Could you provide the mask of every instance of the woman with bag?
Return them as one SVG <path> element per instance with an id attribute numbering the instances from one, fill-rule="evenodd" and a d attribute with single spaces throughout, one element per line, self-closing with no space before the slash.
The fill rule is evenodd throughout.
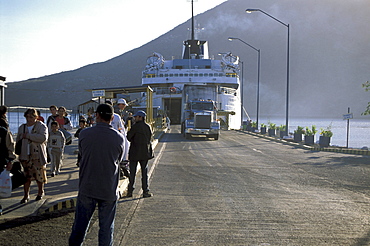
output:
<path id="1" fill-rule="evenodd" d="M 22 139 L 22 145 L 21 152 L 19 156 L 19 159 L 24 169 L 27 180 L 24 186 L 24 196 L 22 200 L 21 199 L 21 204 L 29 202 L 30 185 L 32 180 L 36 180 L 38 187 L 38 193 L 35 201 L 41 200 L 44 195 L 44 185 L 47 181 L 46 173 L 47 153 L 46 147 L 48 136 L 48 130 L 46 125 L 42 122 L 37 120 L 37 111 L 32 108 L 28 108 L 24 114 L 24 116 L 26 119 L 26 124 L 21 125 L 18 130 L 18 134 L 16 140 Z"/>

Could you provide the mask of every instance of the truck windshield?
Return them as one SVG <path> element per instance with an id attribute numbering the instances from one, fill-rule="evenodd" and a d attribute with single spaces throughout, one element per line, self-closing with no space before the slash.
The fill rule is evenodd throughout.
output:
<path id="1" fill-rule="evenodd" d="M 214 109 L 213 104 L 212 102 L 193 102 L 192 105 L 192 109 L 195 110 L 208 110 L 212 111 Z"/>

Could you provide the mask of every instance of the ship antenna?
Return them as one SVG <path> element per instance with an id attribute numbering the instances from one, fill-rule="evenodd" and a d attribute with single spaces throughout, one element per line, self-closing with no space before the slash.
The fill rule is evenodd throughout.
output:
<path id="1" fill-rule="evenodd" d="M 193 2 L 198 0 L 191 0 L 192 16 L 192 25 L 191 36 L 191 40 L 195 40 L 195 36 L 194 32 L 195 34 L 194 19 L 194 8 L 193 4 L 194 6 Z"/>

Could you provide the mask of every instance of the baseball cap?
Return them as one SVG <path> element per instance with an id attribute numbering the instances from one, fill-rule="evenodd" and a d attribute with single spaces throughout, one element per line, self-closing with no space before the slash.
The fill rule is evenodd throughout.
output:
<path id="1" fill-rule="evenodd" d="M 106 115 L 113 115 L 113 107 L 111 105 L 107 104 L 101 104 L 97 107 L 96 112 L 103 116 Z"/>
<path id="2" fill-rule="evenodd" d="M 122 99 L 118 99 L 117 104 L 121 104 L 128 105 L 126 101 L 127 100 L 120 98 Z"/>
<path id="3" fill-rule="evenodd" d="M 137 116 L 146 117 L 146 113 L 144 111 L 140 110 L 134 114 L 133 117 Z"/>

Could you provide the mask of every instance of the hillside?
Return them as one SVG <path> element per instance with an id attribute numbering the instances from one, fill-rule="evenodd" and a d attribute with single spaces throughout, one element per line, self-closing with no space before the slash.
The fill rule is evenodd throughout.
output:
<path id="1" fill-rule="evenodd" d="M 290 117 L 310 116 L 315 117 L 340 117 L 350 106 L 356 117 L 365 110 L 370 94 L 364 91 L 360 85 L 369 79 L 370 56 L 368 54 L 370 43 L 370 36 L 367 25 L 370 21 L 370 6 L 366 0 L 349 1 L 343 0 L 306 1 L 284 0 L 277 1 L 271 0 L 230 0 L 196 17 L 196 22 L 204 29 L 199 35 L 200 40 L 208 40 L 211 57 L 218 59 L 218 53 L 230 51 L 239 56 L 244 63 L 244 103 L 250 115 L 255 115 L 257 68 L 257 52 L 238 41 L 228 42 L 228 36 L 237 37 L 261 50 L 261 60 L 260 117 L 284 116 L 285 112 L 287 28 L 262 13 L 247 14 L 244 10 L 248 8 L 259 8 L 282 21 L 290 25 Z M 90 99 L 91 94 L 85 90 L 100 87 L 111 87 L 141 85 L 141 72 L 146 64 L 146 58 L 153 52 L 159 52 L 167 59 L 181 57 L 182 41 L 189 38 L 187 29 L 191 25 L 189 21 L 180 25 L 147 44 L 104 62 L 93 64 L 74 70 L 14 83 L 9 83 L 6 92 L 6 105 L 30 105 L 46 107 L 52 104 L 61 105 L 71 108 Z"/>

